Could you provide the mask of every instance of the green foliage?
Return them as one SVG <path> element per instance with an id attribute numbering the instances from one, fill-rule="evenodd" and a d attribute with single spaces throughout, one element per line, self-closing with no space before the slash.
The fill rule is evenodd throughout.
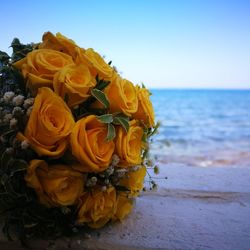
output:
<path id="1" fill-rule="evenodd" d="M 148 138 L 153 136 L 157 133 L 160 126 L 160 122 L 157 122 L 155 126 L 152 128 L 148 129 L 147 134 L 147 136 Z"/>
<path id="2" fill-rule="evenodd" d="M 99 90 L 103 90 L 105 88 L 109 85 L 110 81 L 107 81 L 103 79 L 99 79 L 99 77 L 97 74 L 96 79 L 96 83 L 97 83 L 95 88 Z"/>
<path id="3" fill-rule="evenodd" d="M 106 139 L 108 141 L 110 141 L 114 139 L 116 135 L 115 127 L 110 123 L 108 125 L 108 131 Z"/>
<path id="4" fill-rule="evenodd" d="M 99 121 L 103 123 L 108 123 L 106 124 L 111 123 L 113 122 L 113 115 L 111 114 L 106 114 L 102 115 L 97 117 L 97 118 Z"/>
<path id="5" fill-rule="evenodd" d="M 64 102 L 67 104 L 69 100 L 69 95 L 66 93 L 64 97 Z"/>
<path id="6" fill-rule="evenodd" d="M 129 128 L 129 118 L 124 115 L 120 113 L 116 113 L 112 114 L 105 114 L 97 117 L 99 121 L 108 125 L 108 131 L 106 140 L 109 141 L 114 139 L 116 135 L 115 130 L 115 125 L 118 125 L 123 127 L 126 132 L 128 132 Z"/>
<path id="7" fill-rule="evenodd" d="M 91 95 L 97 100 L 106 108 L 110 107 L 109 106 L 109 101 L 104 92 L 98 89 L 95 88 L 91 90 Z"/>
<path id="8" fill-rule="evenodd" d="M 129 118 L 121 114 L 119 114 L 115 116 L 114 117 L 113 123 L 116 125 L 121 125 L 127 133 L 129 129 Z"/>
<path id="9" fill-rule="evenodd" d="M 0 52 L 0 94 L 4 93 L 8 91 L 13 91 L 19 94 L 19 93 L 26 94 L 26 90 L 25 86 L 24 81 L 18 70 L 13 67 L 12 68 L 12 63 L 19 60 L 23 58 L 31 51 L 37 47 L 37 45 L 35 44 L 29 44 L 25 45 L 20 43 L 20 41 L 16 38 L 12 40 L 11 46 L 13 50 L 11 57 L 6 53 L 1 51 Z"/>
<path id="10" fill-rule="evenodd" d="M 5 65 L 8 64 L 10 58 L 8 54 L 5 52 L 0 51 L 0 61 L 1 65 Z"/>
<path id="11" fill-rule="evenodd" d="M 37 47 L 37 44 L 26 44 L 28 45 L 21 44 L 18 38 L 14 38 L 11 44 L 12 50 L 13 48 L 13 53 L 11 57 L 12 61 L 13 62 L 17 61 L 25 57 L 26 55 Z"/>

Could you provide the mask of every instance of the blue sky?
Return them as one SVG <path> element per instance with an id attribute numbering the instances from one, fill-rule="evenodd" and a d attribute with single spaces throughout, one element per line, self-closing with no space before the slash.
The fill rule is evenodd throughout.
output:
<path id="1" fill-rule="evenodd" d="M 1 25 L 0 40 L 0 50 L 8 51 L 8 46 L 14 37 L 20 38 L 22 42 L 39 42 L 44 31 L 59 32 L 71 38 L 79 45 L 85 48 L 92 47 L 114 63 L 123 76 L 136 83 L 144 82 L 148 87 L 185 88 L 250 88 L 250 1 L 210 0 L 183 1 L 177 0 L 129 0 L 125 1 L 97 0 L 53 0 L 36 1 L 26 0 L 2 0 L 0 20 Z"/>

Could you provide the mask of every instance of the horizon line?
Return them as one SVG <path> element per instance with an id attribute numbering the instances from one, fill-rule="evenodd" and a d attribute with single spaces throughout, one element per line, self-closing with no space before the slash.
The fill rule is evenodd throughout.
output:
<path id="1" fill-rule="evenodd" d="M 163 87 L 159 86 L 149 87 L 145 86 L 149 89 L 156 90 L 161 90 L 159 89 L 166 90 L 229 90 L 242 91 L 246 90 L 244 91 L 250 91 L 250 87 L 248 88 L 249 87 L 243 88 L 245 87 L 235 88 L 230 87 L 232 88 L 215 87 Z"/>

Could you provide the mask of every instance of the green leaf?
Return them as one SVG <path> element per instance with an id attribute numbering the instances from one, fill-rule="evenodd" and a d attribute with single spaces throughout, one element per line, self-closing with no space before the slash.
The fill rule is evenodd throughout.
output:
<path id="1" fill-rule="evenodd" d="M 5 63 L 9 61 L 10 57 L 9 56 L 6 52 L 0 51 L 0 62 L 1 62 Z"/>
<path id="2" fill-rule="evenodd" d="M 7 174 L 4 173 L 1 177 L 1 180 L 0 181 L 2 185 L 6 185 L 4 184 L 8 181 L 8 177 L 9 178 Z"/>
<path id="3" fill-rule="evenodd" d="M 1 157 L 1 165 L 0 163 L 1 167 L 1 171 L 6 171 L 8 165 L 11 161 L 12 159 L 13 161 L 13 155 L 7 152 L 7 150 L 5 150 Z"/>
<path id="4" fill-rule="evenodd" d="M 103 104 L 105 108 L 108 108 L 109 106 L 109 101 L 105 94 L 105 93 L 100 90 L 96 89 L 92 89 L 91 91 L 91 95 L 95 98 L 101 103 Z"/>
<path id="5" fill-rule="evenodd" d="M 102 90 L 107 87 L 110 83 L 110 81 L 101 80 L 96 87 L 97 89 Z"/>
<path id="6" fill-rule="evenodd" d="M 97 74 L 95 78 L 97 83 L 101 80 L 99 80 L 99 75 Z"/>
<path id="7" fill-rule="evenodd" d="M 109 124 L 109 123 L 113 122 L 113 118 L 112 114 L 105 114 L 103 115 L 97 117 L 97 118 L 100 122 Z"/>
<path id="8" fill-rule="evenodd" d="M 153 129 L 154 130 L 152 130 L 148 133 L 148 137 L 150 137 L 156 134 L 160 126 L 160 122 L 157 122 L 157 123 Z"/>
<path id="9" fill-rule="evenodd" d="M 14 38 L 11 44 L 11 47 L 14 48 L 18 48 L 18 49 L 23 45 L 19 42 L 21 41 L 17 38 Z"/>
<path id="10" fill-rule="evenodd" d="M 108 131 L 106 139 L 108 141 L 110 141 L 114 139 L 116 135 L 115 128 L 111 123 L 108 123 Z"/>
<path id="11" fill-rule="evenodd" d="M 9 220 L 11 219 L 5 219 L 3 228 L 2 229 L 3 234 L 6 236 L 9 241 L 13 241 L 13 238 L 11 236 L 10 231 L 10 227 L 9 223 L 10 225 Z"/>
<path id="12" fill-rule="evenodd" d="M 20 159 L 19 160 L 15 160 L 14 164 L 14 168 L 11 172 L 10 177 L 12 177 L 15 173 L 19 172 L 24 171 L 27 169 L 28 165 L 29 164 L 25 161 Z"/>
<path id="13" fill-rule="evenodd" d="M 115 116 L 114 119 L 114 124 L 116 125 L 120 125 L 124 128 L 127 133 L 129 129 L 129 118 L 127 117 L 119 116 Z"/>
<path id="14" fill-rule="evenodd" d="M 96 83 L 97 83 L 95 88 L 99 90 L 103 90 L 105 88 L 109 85 L 110 81 L 102 79 L 99 79 L 99 75 L 97 73 L 95 80 L 96 78 Z"/>
<path id="15" fill-rule="evenodd" d="M 64 97 L 64 101 L 67 105 L 69 100 L 69 95 L 66 93 Z"/>
<path id="16" fill-rule="evenodd" d="M 143 160 L 147 158 L 148 158 L 149 150 L 147 147 L 143 152 L 142 158 Z"/>

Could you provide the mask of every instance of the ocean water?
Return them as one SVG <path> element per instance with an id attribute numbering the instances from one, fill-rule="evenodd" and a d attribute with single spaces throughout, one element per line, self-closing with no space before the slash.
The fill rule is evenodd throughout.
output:
<path id="1" fill-rule="evenodd" d="M 151 147 L 151 153 L 159 157 L 157 158 L 165 163 L 178 163 L 192 166 L 207 167 L 227 166 L 234 167 L 250 167 L 250 90 L 173 90 L 160 89 L 156 90 L 151 90 L 152 94 L 151 99 L 154 105 L 156 118 L 161 124 L 159 132 L 155 137 Z"/>

